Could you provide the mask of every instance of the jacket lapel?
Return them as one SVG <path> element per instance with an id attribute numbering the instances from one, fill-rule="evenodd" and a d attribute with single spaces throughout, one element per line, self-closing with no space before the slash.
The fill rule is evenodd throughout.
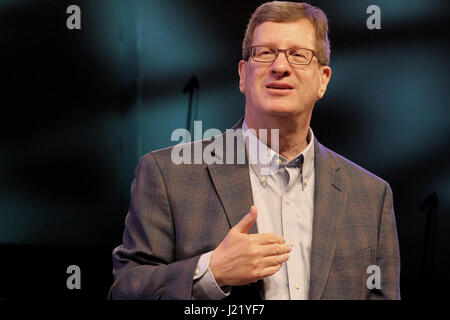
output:
<path id="1" fill-rule="evenodd" d="M 249 211 L 253 201 L 248 165 L 225 165 L 216 164 L 208 166 L 209 172 L 216 190 L 222 203 L 226 215 L 231 228 L 232 227 L 237 224 Z M 256 224 L 254 224 L 248 233 L 257 233 Z"/>
<path id="2" fill-rule="evenodd" d="M 215 188 L 220 199 L 231 228 L 235 225 L 248 213 L 253 202 L 253 198 L 250 179 L 247 155 L 245 155 L 245 162 L 242 164 L 226 164 L 226 148 L 231 146 L 226 142 L 226 135 L 223 133 L 223 148 L 214 150 L 210 153 L 218 160 L 222 160 L 224 164 L 219 163 L 208 165 L 208 170 Z M 244 141 L 242 135 L 238 129 L 238 134 L 233 137 L 234 163 L 237 163 L 237 154 Z M 233 128 L 233 130 L 242 128 L 243 118 Z M 248 233 L 257 233 L 256 222 Z"/>
<path id="3" fill-rule="evenodd" d="M 327 279 L 334 257 L 338 236 L 338 232 L 345 210 L 346 187 L 338 167 L 330 156 L 330 152 L 315 139 L 315 181 L 313 231 L 311 249 L 310 272 L 310 284 L 309 299 L 314 300 L 320 299 L 326 283 Z"/>

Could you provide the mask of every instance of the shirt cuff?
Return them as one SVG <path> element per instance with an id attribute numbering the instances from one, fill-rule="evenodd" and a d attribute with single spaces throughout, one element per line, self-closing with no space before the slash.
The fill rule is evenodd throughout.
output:
<path id="1" fill-rule="evenodd" d="M 192 300 L 219 300 L 229 296 L 231 289 L 230 285 L 222 288 L 216 283 L 213 273 L 209 267 L 210 259 L 212 251 L 202 255 L 199 260 L 194 275 L 193 279 Z"/>

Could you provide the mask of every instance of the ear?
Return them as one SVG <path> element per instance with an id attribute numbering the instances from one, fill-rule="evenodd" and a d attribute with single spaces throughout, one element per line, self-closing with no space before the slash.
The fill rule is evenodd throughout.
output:
<path id="1" fill-rule="evenodd" d="M 240 79 L 239 84 L 239 86 L 241 93 L 245 94 L 245 84 L 246 66 L 246 61 L 244 60 L 240 60 L 238 67 L 238 71 Z"/>
<path id="2" fill-rule="evenodd" d="M 320 69 L 320 85 L 319 90 L 317 96 L 317 100 L 320 100 L 324 95 L 326 91 L 328 83 L 329 83 L 331 76 L 332 72 L 330 67 L 328 66 L 321 66 Z"/>

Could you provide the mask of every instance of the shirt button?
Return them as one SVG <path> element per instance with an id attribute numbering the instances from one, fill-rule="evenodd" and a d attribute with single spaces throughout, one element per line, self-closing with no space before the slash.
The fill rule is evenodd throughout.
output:
<path id="1" fill-rule="evenodd" d="M 306 185 L 308 183 L 308 179 L 306 178 L 304 178 L 304 184 Z"/>
<path id="2" fill-rule="evenodd" d="M 296 289 L 300 289 L 300 285 L 297 283 L 295 283 L 295 287 Z"/>
<path id="3" fill-rule="evenodd" d="M 197 268 L 194 273 L 196 274 L 194 275 L 198 275 L 200 271 L 199 270 L 198 268 Z"/>
<path id="4" fill-rule="evenodd" d="M 291 247 L 294 247 L 294 242 L 291 241 L 289 244 Z"/>
<path id="5" fill-rule="evenodd" d="M 285 198 L 285 201 L 286 205 L 289 205 L 290 203 L 289 199 L 287 198 Z"/>
<path id="6" fill-rule="evenodd" d="M 261 177 L 260 181 L 263 182 L 267 181 L 266 180 L 266 177 Z"/>

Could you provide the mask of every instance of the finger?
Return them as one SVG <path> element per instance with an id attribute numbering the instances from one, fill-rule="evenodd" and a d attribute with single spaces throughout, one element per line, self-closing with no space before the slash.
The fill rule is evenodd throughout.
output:
<path id="1" fill-rule="evenodd" d="M 277 272 L 281 269 L 282 264 L 277 264 L 279 265 L 271 266 L 267 267 L 262 270 L 260 274 L 261 275 L 260 279 L 265 278 L 271 276 Z"/>
<path id="2" fill-rule="evenodd" d="M 262 257 L 271 256 L 275 256 L 284 254 L 288 253 L 292 250 L 290 246 L 286 244 L 281 244 L 275 243 L 277 244 L 264 245 L 260 247 Z"/>
<path id="3" fill-rule="evenodd" d="M 289 253 L 288 253 L 280 255 L 264 257 L 262 260 L 261 265 L 264 268 L 270 267 L 278 265 L 281 265 L 289 259 Z"/>
<path id="4" fill-rule="evenodd" d="M 263 234 L 252 234 L 251 236 L 254 241 L 259 244 L 264 245 L 273 244 L 275 243 L 282 244 L 286 242 L 284 238 L 281 235 L 272 233 L 265 233 Z"/>
<path id="5" fill-rule="evenodd" d="M 233 228 L 234 229 L 241 233 L 248 233 L 252 226 L 256 221 L 257 217 L 257 211 L 256 206 L 252 205 L 250 209 L 250 212 L 243 217 Z"/>

